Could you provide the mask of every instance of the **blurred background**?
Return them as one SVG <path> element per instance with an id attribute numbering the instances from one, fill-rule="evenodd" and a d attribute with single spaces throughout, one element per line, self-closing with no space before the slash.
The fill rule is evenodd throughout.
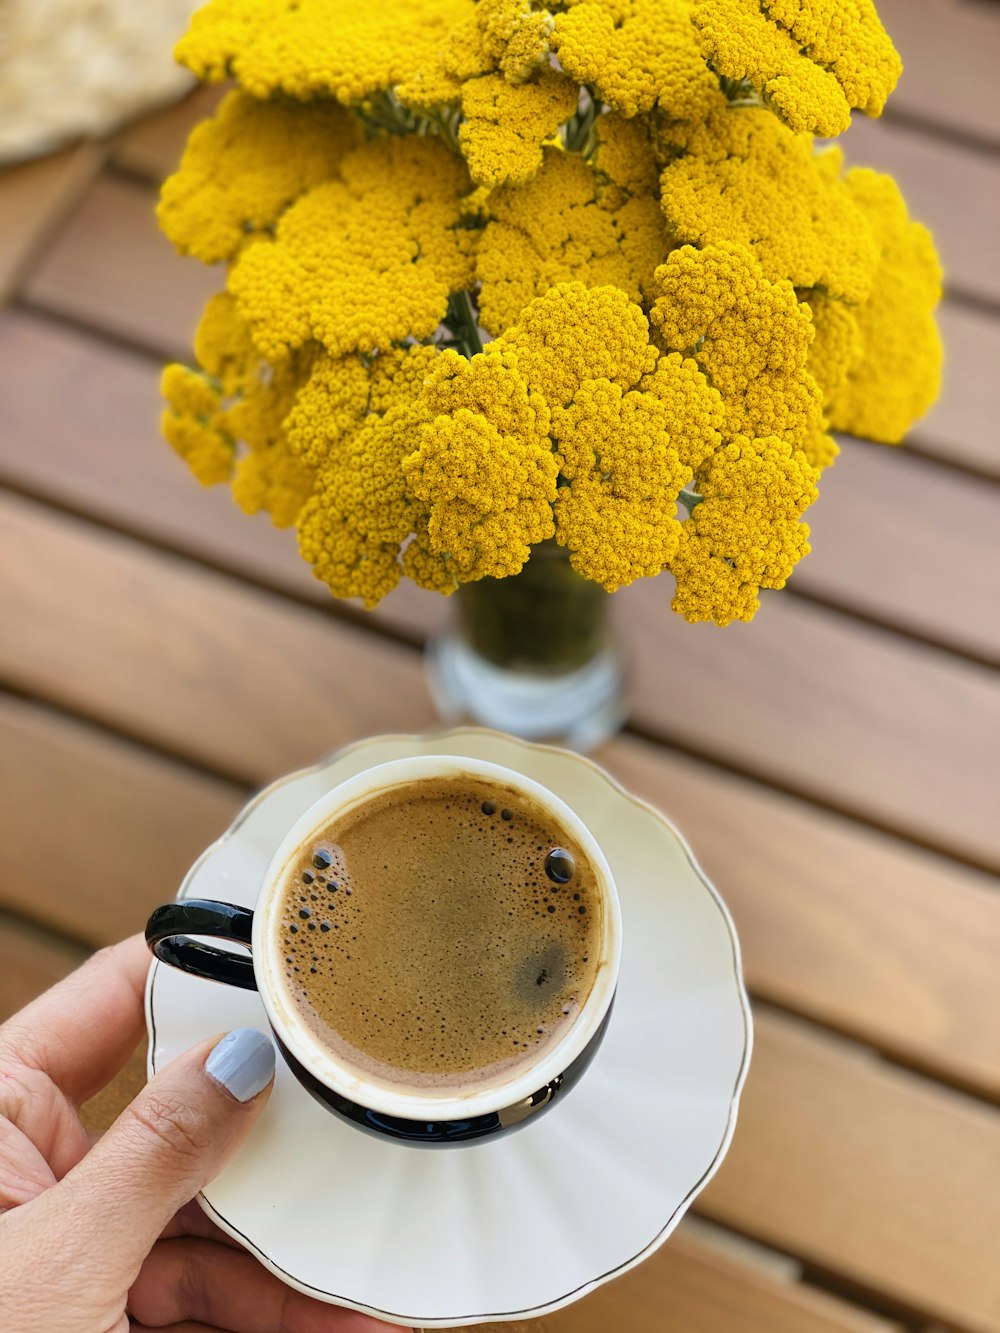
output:
<path id="1" fill-rule="evenodd" d="M 1000 901 L 996 889 L 1000 736 L 998 551 L 1000 452 L 1000 4 L 993 0 L 879 0 L 879 12 L 904 57 L 905 73 L 882 121 L 856 120 L 842 141 L 848 160 L 893 172 L 915 216 L 933 228 L 946 268 L 946 390 L 901 450 L 848 440 L 810 515 L 814 552 L 751 626 L 689 626 L 669 612 L 670 590 L 652 581 L 615 597 L 632 663 L 634 706 L 629 728 L 596 757 L 678 823 L 733 908 L 758 1022 L 757 1048 L 732 1154 L 677 1236 L 646 1265 L 564 1313 L 520 1328 L 568 1333 L 881 1333 L 896 1329 L 998 1333 L 1000 1318 Z M 72 968 L 90 950 L 137 929 L 258 785 L 364 734 L 434 725 L 418 648 L 449 616 L 447 602 L 407 587 L 370 616 L 333 602 L 297 557 L 293 536 L 237 513 L 228 494 L 200 491 L 158 435 L 161 363 L 185 357 L 202 303 L 223 277 L 173 253 L 152 217 L 159 181 L 176 166 L 188 131 L 216 103 L 168 58 L 192 4 L 4 0 L 0 13 L 0 1020 Z M 99 1128 L 142 1075 L 141 1059 L 89 1114 Z"/>

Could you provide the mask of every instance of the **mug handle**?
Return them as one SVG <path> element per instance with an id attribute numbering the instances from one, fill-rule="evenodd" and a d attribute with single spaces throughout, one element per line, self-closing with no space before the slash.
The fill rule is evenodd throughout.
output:
<path id="1" fill-rule="evenodd" d="M 249 948 L 251 944 L 253 912 L 245 907 L 221 902 L 191 899 L 164 905 L 154 910 L 146 926 L 145 939 L 157 959 L 192 975 L 249 990 L 257 989 L 252 959 L 200 943 L 187 936 L 191 934 L 232 940 Z"/>

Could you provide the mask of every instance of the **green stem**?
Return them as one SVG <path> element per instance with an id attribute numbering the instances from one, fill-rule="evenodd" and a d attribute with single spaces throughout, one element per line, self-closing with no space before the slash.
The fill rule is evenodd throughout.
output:
<path id="1" fill-rule="evenodd" d="M 449 303 L 448 322 L 457 338 L 464 344 L 465 355 L 469 358 L 483 351 L 483 346 L 478 327 L 476 311 L 473 305 L 471 295 L 466 289 L 452 296 Z"/>
<path id="2" fill-rule="evenodd" d="M 679 494 L 679 501 L 692 513 L 694 508 L 703 501 L 703 496 L 687 488 L 683 488 Z"/>

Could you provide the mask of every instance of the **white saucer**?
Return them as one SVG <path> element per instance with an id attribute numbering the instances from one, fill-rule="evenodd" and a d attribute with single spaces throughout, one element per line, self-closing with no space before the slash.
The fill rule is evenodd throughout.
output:
<path id="1" fill-rule="evenodd" d="M 361 742 L 314 768 L 281 779 L 255 798 L 189 872 L 178 895 L 253 905 L 264 869 L 286 830 L 315 799 L 348 776 L 385 760 L 426 753 L 461 754 L 491 760 L 531 776 L 561 796 L 591 828 L 609 859 L 619 891 L 624 921 L 624 953 L 616 1004 L 605 1041 L 581 1082 L 551 1113 L 500 1140 L 460 1148 L 430 1149 L 379 1141 L 337 1119 L 313 1101 L 279 1060 L 275 1091 L 245 1147 L 200 1199 L 209 1215 L 284 1281 L 314 1296 L 405 1324 L 434 1328 L 540 1315 L 568 1304 L 641 1261 L 663 1242 L 720 1164 L 730 1141 L 751 1048 L 751 1022 L 735 932 L 727 910 L 676 830 L 650 807 L 627 794 L 596 765 L 572 753 L 466 727 L 434 735 L 380 737 Z M 201 980 L 154 962 L 147 989 L 151 1073 L 198 1040 L 234 1026 L 268 1027 L 257 995 Z"/>

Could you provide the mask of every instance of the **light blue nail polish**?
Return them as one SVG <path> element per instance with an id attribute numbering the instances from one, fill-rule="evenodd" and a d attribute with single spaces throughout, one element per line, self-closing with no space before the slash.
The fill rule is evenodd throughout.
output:
<path id="1" fill-rule="evenodd" d="M 205 1064 L 206 1073 L 240 1102 L 248 1102 L 265 1088 L 273 1076 L 275 1067 L 275 1052 L 273 1044 L 267 1036 L 252 1028 L 240 1028 L 232 1031 L 219 1041 L 210 1053 Z"/>

